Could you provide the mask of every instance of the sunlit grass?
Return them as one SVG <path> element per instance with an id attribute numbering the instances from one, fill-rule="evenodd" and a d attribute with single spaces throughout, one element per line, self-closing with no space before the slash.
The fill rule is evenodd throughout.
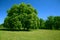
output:
<path id="1" fill-rule="evenodd" d="M 33 31 L 28 31 L 30 32 L 24 31 L 0 31 L 0 40 L 60 40 L 60 31 L 58 30 L 35 30 Z"/>

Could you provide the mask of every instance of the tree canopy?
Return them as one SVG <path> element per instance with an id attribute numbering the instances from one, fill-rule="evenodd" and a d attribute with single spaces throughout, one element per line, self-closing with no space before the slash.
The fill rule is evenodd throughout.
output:
<path id="1" fill-rule="evenodd" d="M 4 26 L 7 28 L 15 29 L 19 29 L 20 31 L 20 29 L 29 30 L 30 28 L 34 28 L 33 29 L 37 28 L 37 27 L 39 23 L 39 21 L 38 23 L 39 19 L 37 15 L 38 14 L 36 10 L 37 9 L 35 9 L 29 4 L 22 3 L 18 5 L 17 4 L 13 5 L 7 12 L 8 14 L 4 22 Z"/>

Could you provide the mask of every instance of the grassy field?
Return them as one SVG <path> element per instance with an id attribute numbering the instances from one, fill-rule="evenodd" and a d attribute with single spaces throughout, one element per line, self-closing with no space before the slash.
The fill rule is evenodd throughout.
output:
<path id="1" fill-rule="evenodd" d="M 35 30 L 33 31 L 28 31 L 30 32 L 24 31 L 0 31 L 0 40 L 60 40 L 60 31 L 58 30 Z"/>

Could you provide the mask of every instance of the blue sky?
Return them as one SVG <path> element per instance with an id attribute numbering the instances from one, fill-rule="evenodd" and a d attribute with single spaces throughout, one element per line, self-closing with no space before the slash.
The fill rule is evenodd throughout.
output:
<path id="1" fill-rule="evenodd" d="M 43 18 L 44 20 L 47 19 L 48 16 L 60 16 L 60 0 L 0 0 L 0 24 L 4 23 L 4 19 L 6 18 L 7 14 L 6 10 L 7 11 L 10 7 L 11 9 L 12 5 L 16 4 L 20 4 L 22 2 L 27 3 L 28 5 L 28 3 L 32 5 L 38 12 L 38 16 L 39 18 Z"/>

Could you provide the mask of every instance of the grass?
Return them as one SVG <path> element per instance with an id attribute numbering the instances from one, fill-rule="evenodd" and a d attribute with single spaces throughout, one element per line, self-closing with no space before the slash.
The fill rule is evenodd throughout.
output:
<path id="1" fill-rule="evenodd" d="M 28 31 L 30 32 L 24 31 L 0 31 L 0 40 L 60 40 L 60 30 L 36 30 L 32 31 Z"/>

